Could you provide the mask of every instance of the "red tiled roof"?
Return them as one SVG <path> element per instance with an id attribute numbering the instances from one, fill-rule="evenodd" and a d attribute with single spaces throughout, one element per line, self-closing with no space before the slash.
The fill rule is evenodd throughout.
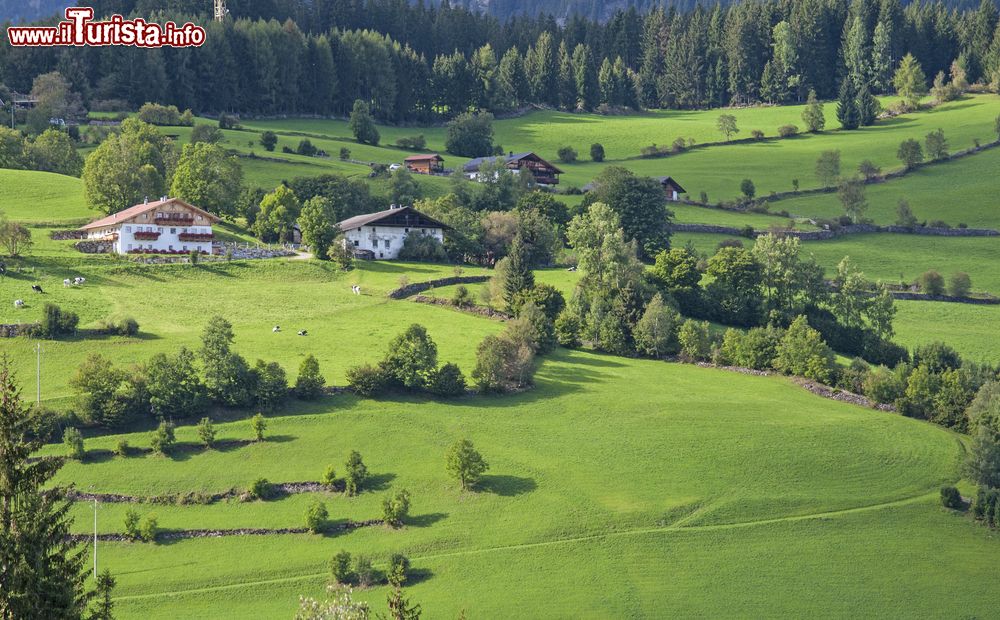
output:
<path id="1" fill-rule="evenodd" d="M 220 221 L 218 217 L 184 201 L 176 198 L 166 198 L 166 199 L 142 203 L 138 204 L 116 213 L 94 221 L 82 227 L 80 230 L 85 230 L 116 225 L 119 221 L 128 219 L 170 203 L 178 203 L 189 208 L 206 217 L 212 222 Z"/>

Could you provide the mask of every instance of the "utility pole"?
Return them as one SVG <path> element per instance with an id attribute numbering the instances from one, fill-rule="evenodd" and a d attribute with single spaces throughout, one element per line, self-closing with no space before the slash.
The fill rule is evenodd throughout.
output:
<path id="1" fill-rule="evenodd" d="M 225 5 L 225 0 L 214 0 L 214 17 L 215 21 L 219 22 L 223 21 L 225 16 L 228 12 Z"/>
<path id="2" fill-rule="evenodd" d="M 97 514 L 98 506 L 98 502 L 95 496 L 94 501 L 94 541 L 93 562 L 94 560 L 93 575 L 96 582 L 98 574 L 97 571 L 97 554 L 98 532 L 98 518 Z"/>

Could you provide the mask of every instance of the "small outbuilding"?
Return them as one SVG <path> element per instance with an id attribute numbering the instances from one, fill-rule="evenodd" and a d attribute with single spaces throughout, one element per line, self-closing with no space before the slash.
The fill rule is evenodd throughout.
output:
<path id="1" fill-rule="evenodd" d="M 444 159 L 437 153 L 413 155 L 404 159 L 404 166 L 411 172 L 421 174 L 439 174 L 444 172 Z"/>
<path id="2" fill-rule="evenodd" d="M 687 193 L 685 189 L 677 182 L 669 176 L 665 176 L 661 177 L 656 177 L 656 179 L 664 189 L 668 200 L 673 201 L 678 201 L 681 194 Z"/>

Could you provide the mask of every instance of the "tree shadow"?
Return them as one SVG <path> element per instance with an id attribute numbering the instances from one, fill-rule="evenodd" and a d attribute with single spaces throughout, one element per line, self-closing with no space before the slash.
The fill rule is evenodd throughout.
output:
<path id="1" fill-rule="evenodd" d="M 391 482 L 396 478 L 396 474 L 390 473 L 370 474 L 365 480 L 362 486 L 362 491 L 383 491 L 388 489 Z"/>
<path id="2" fill-rule="evenodd" d="M 509 497 L 521 495 L 532 492 L 537 488 L 537 484 L 533 479 L 529 478 L 505 475 L 486 475 L 482 477 L 477 485 L 478 490 L 483 492 L 492 493 L 504 497 Z"/>
<path id="3" fill-rule="evenodd" d="M 432 578 L 434 574 L 432 570 L 428 568 L 412 568 L 408 571 L 405 586 L 410 586 L 424 582 Z"/>
<path id="4" fill-rule="evenodd" d="M 404 525 L 410 527 L 428 527 L 443 520 L 449 516 L 448 513 L 436 512 L 438 513 L 429 513 L 421 515 L 407 517 L 404 522 Z"/>

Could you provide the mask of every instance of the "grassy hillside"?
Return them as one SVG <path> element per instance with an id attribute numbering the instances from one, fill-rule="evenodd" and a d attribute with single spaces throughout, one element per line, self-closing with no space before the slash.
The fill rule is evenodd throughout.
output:
<path id="1" fill-rule="evenodd" d="M 817 614 L 831 603 L 822 582 L 855 583 L 859 575 L 884 575 L 885 561 L 872 547 L 910 559 L 892 562 L 892 598 L 911 592 L 913 582 L 928 585 L 929 558 L 920 559 L 909 539 L 916 534 L 947 537 L 949 553 L 969 564 L 961 574 L 981 587 L 966 587 L 970 609 L 987 608 L 995 541 L 985 540 L 974 526 L 945 515 L 933 504 L 937 486 L 956 477 L 962 449 L 955 436 L 931 425 L 821 399 L 780 378 L 759 378 L 694 367 L 563 351 L 541 365 L 537 389 L 514 397 L 468 399 L 439 404 L 408 398 L 364 402 L 341 395 L 269 420 L 269 443 L 171 458 L 141 457 L 68 465 L 59 476 L 83 489 L 140 493 L 241 488 L 260 475 L 274 481 L 315 480 L 326 464 L 340 465 L 351 448 L 361 451 L 378 488 L 354 498 L 323 496 L 334 520 L 377 516 L 382 496 L 403 487 L 414 495 L 413 521 L 400 531 L 372 528 L 332 537 L 299 536 L 187 541 L 162 545 L 104 544 L 101 560 L 119 575 L 119 603 L 124 616 L 207 615 L 238 618 L 251 604 L 266 616 L 289 616 L 299 593 L 319 593 L 329 556 L 343 548 L 372 556 L 379 563 L 396 550 L 408 553 L 423 576 L 408 592 L 434 617 L 454 617 L 463 608 L 476 617 L 511 609 L 508 592 L 518 590 L 517 606 L 531 616 L 564 615 L 559 610 L 591 609 L 594 615 L 658 616 L 679 609 L 736 613 L 739 608 L 766 609 L 771 599 L 751 593 L 762 579 L 759 558 L 773 558 L 766 573 L 777 579 L 797 575 L 770 608 Z M 264 526 L 297 527 L 310 497 L 299 495 L 278 501 L 198 507 L 140 506 L 140 512 L 155 512 L 164 528 Z M 470 437 L 492 465 L 480 493 L 460 493 L 443 471 L 443 450 L 457 437 Z M 860 596 L 836 607 L 869 616 L 884 608 L 884 599 Z M 123 506 L 100 507 L 101 531 L 120 531 Z M 905 606 L 930 612 L 937 609 L 936 585 Z M 221 437 L 247 437 L 247 422 L 220 425 Z M 76 507 L 80 532 L 89 529 L 90 506 Z M 528 574 L 545 575 L 546 588 L 522 584 Z M 116 437 L 90 440 L 89 447 L 113 447 Z M 180 441 L 194 441 L 193 427 L 179 429 Z M 360 594 L 379 603 L 382 589 Z M 145 435 L 132 435 L 132 445 L 146 445 Z"/>
<path id="2" fill-rule="evenodd" d="M 0 211 L 12 220 L 24 222 L 59 222 L 85 220 L 94 214 L 85 207 L 82 181 L 78 178 L 45 172 L 4 169 L 0 168 Z"/>

